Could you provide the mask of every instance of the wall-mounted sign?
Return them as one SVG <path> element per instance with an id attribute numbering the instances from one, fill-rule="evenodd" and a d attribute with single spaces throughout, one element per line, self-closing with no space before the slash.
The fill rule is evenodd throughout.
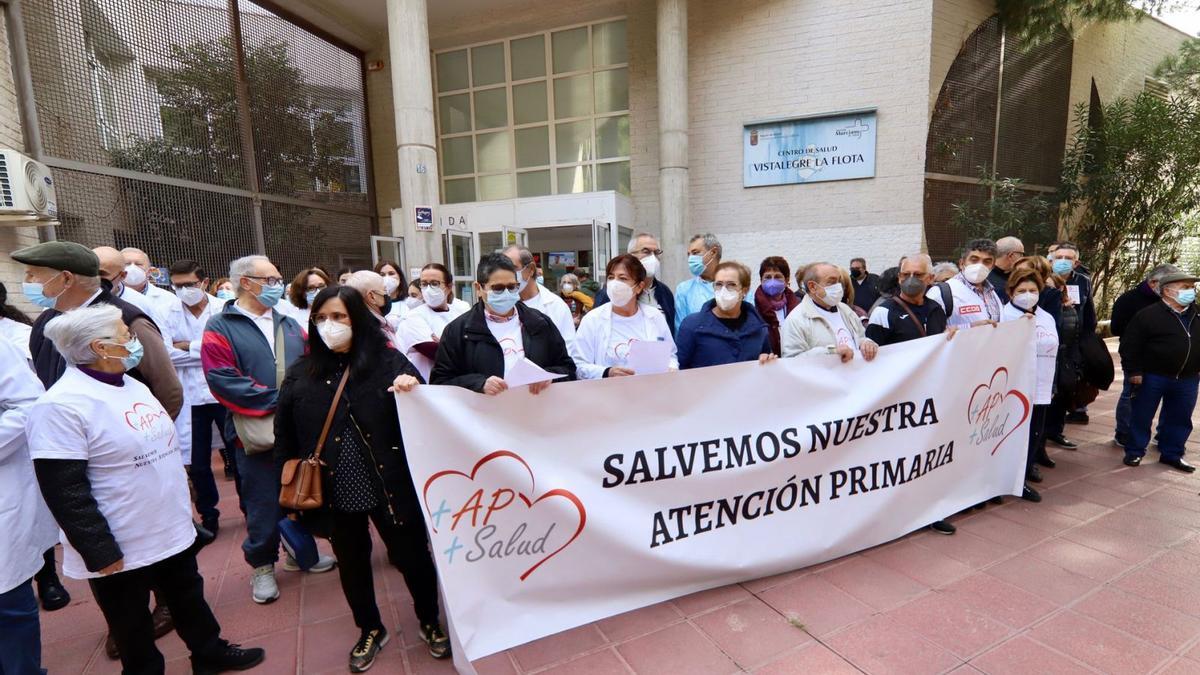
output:
<path id="1" fill-rule="evenodd" d="M 415 208 L 415 215 L 416 229 L 419 231 L 433 231 L 433 219 L 432 208 L 427 206 L 419 206 Z"/>
<path id="2" fill-rule="evenodd" d="M 743 129 L 744 187 L 749 187 L 868 178 L 875 176 L 875 152 L 877 117 L 875 110 L 870 110 L 748 124 Z"/>

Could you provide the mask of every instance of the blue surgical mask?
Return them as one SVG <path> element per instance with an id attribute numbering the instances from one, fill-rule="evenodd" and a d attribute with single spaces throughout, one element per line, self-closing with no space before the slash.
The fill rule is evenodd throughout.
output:
<path id="1" fill-rule="evenodd" d="M 1074 266 L 1070 260 L 1064 259 L 1055 259 L 1052 264 L 1052 269 L 1055 274 L 1060 276 L 1065 275 L 1072 271 Z"/>
<path id="2" fill-rule="evenodd" d="M 227 301 L 235 299 L 236 295 L 233 290 L 227 289 L 221 289 L 217 291 L 216 296 L 219 299 Z"/>
<path id="3" fill-rule="evenodd" d="M 316 297 L 320 291 L 315 289 L 306 292 L 305 296 L 306 300 L 306 304 L 311 307 Z"/>
<path id="4" fill-rule="evenodd" d="M 509 313 L 520 299 L 519 291 L 513 290 L 511 291 L 507 290 L 499 292 L 490 289 L 487 293 L 486 303 L 492 310 L 495 314 L 505 315 Z"/>
<path id="5" fill-rule="evenodd" d="M 113 342 L 107 344 L 112 344 L 122 347 L 127 350 L 128 355 L 120 358 L 122 365 L 127 372 L 137 367 L 140 363 L 144 353 L 144 349 L 138 338 L 135 337 L 130 339 L 127 343 L 122 344 Z"/>
<path id="6" fill-rule="evenodd" d="M 44 295 L 44 283 L 34 282 L 24 282 L 22 285 L 22 291 L 26 298 L 34 305 L 47 309 L 54 309 L 57 297 L 51 298 Z M 60 275 L 61 272 L 50 278 L 52 279 Z"/>
<path id="7" fill-rule="evenodd" d="M 274 286 L 270 286 L 263 284 L 261 292 L 256 296 L 259 302 L 269 308 L 273 308 L 282 298 L 284 291 L 284 286 L 280 284 Z"/>
<path id="8" fill-rule="evenodd" d="M 703 272 L 705 268 L 704 255 L 688 255 L 688 266 L 690 273 L 694 276 L 700 276 Z"/>
<path id="9" fill-rule="evenodd" d="M 1196 290 L 1193 288 L 1189 288 L 1178 291 L 1175 298 L 1178 303 L 1186 307 L 1191 305 L 1196 300 Z"/>

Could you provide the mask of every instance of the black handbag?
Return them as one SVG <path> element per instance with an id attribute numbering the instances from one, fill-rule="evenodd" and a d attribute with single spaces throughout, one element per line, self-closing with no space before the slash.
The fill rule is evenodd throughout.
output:
<path id="1" fill-rule="evenodd" d="M 1083 380 L 1100 390 L 1108 390 L 1115 378 L 1114 362 L 1105 341 L 1095 332 L 1081 336 L 1079 344 L 1079 349 L 1081 356 L 1081 374 Z"/>

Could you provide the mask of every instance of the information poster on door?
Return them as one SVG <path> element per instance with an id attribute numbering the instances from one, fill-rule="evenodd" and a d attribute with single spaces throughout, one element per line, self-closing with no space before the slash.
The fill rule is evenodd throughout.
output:
<path id="1" fill-rule="evenodd" d="M 874 177 L 877 117 L 874 110 L 751 124 L 744 126 L 744 187 L 751 187 L 857 179 Z"/>

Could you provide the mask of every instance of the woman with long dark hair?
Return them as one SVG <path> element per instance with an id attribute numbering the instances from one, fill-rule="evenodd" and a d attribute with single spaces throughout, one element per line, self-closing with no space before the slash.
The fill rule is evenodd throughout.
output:
<path id="1" fill-rule="evenodd" d="M 368 670 L 389 636 L 376 603 L 371 565 L 371 537 L 367 523 L 373 522 L 393 565 L 400 570 L 412 595 L 421 635 L 435 659 L 449 657 L 449 641 L 439 625 L 437 578 L 417 497 L 410 476 L 392 390 L 409 390 L 422 381 L 418 372 L 403 354 L 390 347 L 378 321 L 367 307 L 359 291 L 343 286 L 322 289 L 313 300 L 308 329 L 308 353 L 289 368 L 282 385 L 275 420 L 275 459 L 281 466 L 287 459 L 308 458 L 313 452 L 342 377 L 347 379 L 321 453 L 324 504 L 316 515 L 327 521 L 343 591 L 361 634 L 348 659 L 351 673 Z"/>
<path id="2" fill-rule="evenodd" d="M 404 319 L 408 312 L 409 308 L 405 301 L 408 296 L 408 285 L 405 276 L 398 263 L 388 260 L 380 260 L 372 270 L 383 277 L 384 287 L 388 301 L 387 305 L 383 309 L 383 314 L 391 326 L 393 330 L 397 330 L 400 321 Z"/>

